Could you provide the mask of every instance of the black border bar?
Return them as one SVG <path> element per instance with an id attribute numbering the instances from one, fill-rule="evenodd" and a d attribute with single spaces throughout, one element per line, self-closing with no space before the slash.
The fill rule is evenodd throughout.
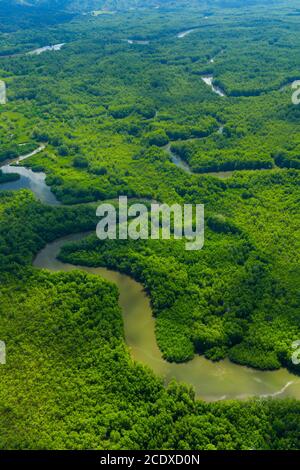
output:
<path id="1" fill-rule="evenodd" d="M 27 463 L 31 465 L 47 463 L 51 464 L 60 463 L 64 463 L 80 465 L 93 465 L 93 468 L 101 468 L 101 466 L 106 466 L 126 468 L 136 468 L 142 465 L 149 466 L 147 465 L 180 466 L 193 465 L 203 469 L 203 465 L 213 463 L 234 465 L 236 464 L 240 467 L 245 464 L 258 464 L 267 465 L 273 463 L 287 465 L 299 464 L 299 453 L 296 451 L 166 451 L 67 451 L 52 451 L 48 450 L 42 451 L 25 451 L 5 450 L 0 452 L 0 468 L 4 464 L 6 469 L 10 463 Z"/>

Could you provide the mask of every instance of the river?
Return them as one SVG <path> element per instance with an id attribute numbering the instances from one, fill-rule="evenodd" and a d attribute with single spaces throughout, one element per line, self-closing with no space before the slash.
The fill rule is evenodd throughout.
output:
<path id="1" fill-rule="evenodd" d="M 193 172 L 188 163 L 184 160 L 178 155 L 171 151 L 171 143 L 170 143 L 164 147 L 165 149 L 168 153 L 171 159 L 171 160 L 176 166 L 184 171 L 189 174 L 207 176 L 213 176 L 220 179 L 225 179 L 229 178 L 233 175 L 233 171 L 223 171 L 215 172 L 199 173 Z M 222 133 L 223 131 L 223 127 L 219 127 L 218 133 Z"/>
<path id="2" fill-rule="evenodd" d="M 104 268 L 89 268 L 84 266 L 79 268 L 89 273 L 99 275 L 117 285 L 120 293 L 120 305 L 123 316 L 126 342 L 135 360 L 147 365 L 167 383 L 174 379 L 192 385 L 195 389 L 197 397 L 209 401 L 214 401 L 226 399 L 244 399 L 254 396 L 264 396 L 293 397 L 300 399 L 300 379 L 284 369 L 272 372 L 263 372 L 233 364 L 228 359 L 217 364 L 197 355 L 192 361 L 181 364 L 170 363 L 164 360 L 156 343 L 155 330 L 155 320 L 153 316 L 149 300 L 142 286 L 130 277 Z M 19 157 L 9 164 L 4 164 L 1 169 L 5 173 L 17 173 L 21 174 L 21 179 L 15 182 L 1 184 L 0 189 L 31 189 L 41 201 L 50 205 L 58 205 L 59 203 L 45 182 L 45 173 L 33 173 L 32 170 L 18 166 L 19 162 L 43 150 L 45 146 L 41 146 L 29 154 Z M 52 271 L 69 271 L 77 268 L 72 265 L 60 262 L 56 258 L 62 246 L 66 243 L 81 240 L 87 234 L 80 234 L 66 237 L 47 245 L 38 255 L 33 263 L 35 267 L 48 269 Z"/>
<path id="3" fill-rule="evenodd" d="M 35 50 L 27 52 L 27 55 L 39 55 L 47 51 L 59 51 L 65 44 L 66 43 L 62 43 L 58 44 L 50 45 L 35 49 Z"/>
<path id="4" fill-rule="evenodd" d="M 213 75 L 208 75 L 210 76 L 202 76 L 201 78 L 204 82 L 206 84 L 211 87 L 212 91 L 222 97 L 225 97 L 226 95 L 224 91 L 220 88 L 214 85 L 213 82 L 214 78 Z"/>
<path id="5" fill-rule="evenodd" d="M 0 190 L 12 190 L 27 189 L 31 190 L 42 203 L 50 205 L 60 205 L 60 202 L 53 193 L 50 188 L 46 183 L 46 174 L 43 172 L 35 172 L 28 168 L 19 166 L 19 163 L 28 158 L 37 154 L 45 149 L 45 145 L 40 145 L 37 149 L 30 153 L 19 157 L 9 162 L 5 162 L 0 165 L 3 174 L 13 174 L 15 173 L 20 175 L 20 179 L 10 182 L 0 184 Z M 180 168 L 189 174 L 193 174 L 193 173 L 187 162 L 182 159 L 171 151 L 171 144 L 168 144 L 165 148 L 169 154 L 173 163 Z M 223 179 L 231 177 L 234 172 L 213 172 L 208 174 Z M 221 126 L 218 132 L 222 132 L 222 128 Z"/>
<path id="6" fill-rule="evenodd" d="M 44 150 L 45 145 L 40 145 L 37 149 L 30 153 L 19 157 L 7 163 L 4 162 L 0 167 L 4 175 L 5 174 L 19 174 L 21 179 L 11 182 L 0 184 L 0 190 L 9 190 L 30 189 L 42 203 L 50 205 L 59 205 L 60 203 L 52 192 L 50 188 L 46 183 L 46 174 L 43 172 L 35 172 L 28 168 L 19 166 L 20 162 Z"/>
<path id="7" fill-rule="evenodd" d="M 187 36 L 193 32 L 196 31 L 196 28 L 192 29 L 191 29 L 183 31 L 177 34 L 177 38 L 181 39 Z"/>
<path id="8" fill-rule="evenodd" d="M 137 45 L 149 45 L 150 43 L 150 41 L 148 40 L 140 40 L 128 39 L 126 40 L 128 44 L 132 45 L 136 44 Z"/>
<path id="9" fill-rule="evenodd" d="M 75 269 L 79 269 L 92 274 L 98 275 L 116 284 L 120 294 L 119 302 L 123 317 L 126 342 L 130 349 L 132 356 L 135 360 L 148 366 L 167 383 L 174 379 L 191 385 L 195 388 L 196 396 L 207 401 L 214 401 L 228 399 L 245 399 L 253 396 L 264 397 L 294 397 L 300 400 L 300 378 L 283 369 L 276 371 L 259 371 L 234 364 L 227 360 L 215 363 L 197 355 L 192 361 L 181 364 L 170 363 L 164 360 L 156 343 L 155 330 L 155 322 L 148 297 L 140 284 L 128 276 L 120 273 L 102 268 L 78 267 L 58 261 L 56 257 L 63 245 L 69 242 L 79 241 L 88 235 L 86 234 L 79 234 L 66 237 L 47 245 L 38 255 L 34 261 L 34 267 L 56 271 L 63 271 L 67 272 Z"/>

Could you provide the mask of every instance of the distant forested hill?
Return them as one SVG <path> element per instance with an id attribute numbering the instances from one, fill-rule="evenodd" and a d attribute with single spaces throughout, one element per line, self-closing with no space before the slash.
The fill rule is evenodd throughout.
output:
<path id="1" fill-rule="evenodd" d="M 123 11 L 152 8 L 154 10 L 159 7 L 163 11 L 170 11 L 182 10 L 182 8 L 202 9 L 208 16 L 220 8 L 227 9 L 242 8 L 246 6 L 262 5 L 266 4 L 266 0 L 0 0 L 0 32 L 9 33 L 19 29 L 30 28 L 38 26 L 48 26 L 65 22 L 71 20 L 74 15 L 90 13 L 96 11 L 99 15 L 103 11 Z M 268 5 L 277 3 L 281 0 L 269 0 Z"/>
<path id="2" fill-rule="evenodd" d="M 243 7 L 246 5 L 265 4 L 278 3 L 278 0 L 269 0 L 267 3 L 266 0 L 27 0 L 7 0 L 5 3 L 30 7 L 41 7 L 53 10 L 62 10 L 75 12 L 82 11 L 105 10 L 127 10 L 133 8 L 158 7 L 172 7 L 181 6 L 185 4 L 190 7 L 194 5 L 197 6 L 202 6 L 206 8 L 214 7 L 231 8 Z"/>
<path id="3" fill-rule="evenodd" d="M 73 13 L 65 11 L 52 6 L 54 2 L 47 1 L 38 6 L 30 6 L 14 0 L 0 0 L 0 32 L 11 32 L 19 29 L 35 27 L 36 25 L 43 26 L 48 26 L 69 21 L 74 16 Z M 60 4 L 64 2 L 56 2 Z M 39 3 L 38 1 L 34 3 Z"/>

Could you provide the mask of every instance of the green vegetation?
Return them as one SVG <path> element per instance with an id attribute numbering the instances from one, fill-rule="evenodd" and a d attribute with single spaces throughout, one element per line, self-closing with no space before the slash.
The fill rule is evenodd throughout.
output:
<path id="1" fill-rule="evenodd" d="M 208 206 L 218 212 L 206 213 L 207 222 L 205 248 L 198 252 L 186 252 L 183 242 L 175 241 L 127 241 L 112 241 L 100 242 L 95 238 L 82 242 L 78 247 L 71 245 L 63 250 L 61 258 L 72 263 L 96 266 L 103 265 L 128 273 L 143 283 L 151 298 L 157 326 L 157 339 L 165 358 L 171 361 L 181 362 L 193 358 L 195 351 L 205 354 L 209 359 L 216 360 L 229 356 L 233 361 L 263 369 L 276 369 L 283 365 L 293 368 L 291 361 L 291 342 L 298 338 L 300 328 L 297 297 L 299 290 L 299 255 L 294 234 L 299 225 L 298 200 L 299 175 L 295 172 L 277 172 L 273 174 L 238 177 L 216 184 L 214 191 L 215 203 Z M 181 194 L 188 201 L 189 193 L 203 201 L 203 185 L 196 186 Z M 243 200 L 243 214 L 237 203 Z"/>
<path id="2" fill-rule="evenodd" d="M 20 175 L 16 174 L 3 174 L 3 173 L 0 169 L 0 184 L 3 183 L 11 182 L 16 181 L 20 179 Z"/>
<path id="3" fill-rule="evenodd" d="M 116 286 L 80 271 L 52 274 L 32 268 L 32 257 L 47 243 L 66 234 L 95 229 L 95 201 L 114 199 L 120 195 L 169 203 L 205 203 L 206 213 L 206 242 L 201 252 L 186 252 L 182 241 L 100 242 L 93 236 L 78 244 L 67 245 L 59 256 L 65 261 L 93 266 L 106 266 L 130 274 L 143 284 L 150 296 L 156 321 L 157 341 L 166 359 L 183 363 L 199 353 L 216 362 L 228 356 L 232 361 L 264 370 L 286 367 L 298 374 L 300 369 L 291 363 L 291 343 L 300 338 L 299 203 L 300 107 L 292 105 L 289 83 L 300 76 L 299 16 L 296 1 L 263 6 L 260 1 L 228 1 L 207 3 L 196 0 L 188 4 L 168 2 L 159 10 L 150 0 L 142 10 L 127 11 L 122 1 L 108 4 L 117 14 L 76 16 L 60 12 L 39 24 L 39 15 L 45 17 L 45 11 L 20 5 L 0 12 L 0 76 L 7 84 L 8 103 L 0 108 L 0 162 L 30 153 L 43 142 L 46 149 L 21 163 L 46 174 L 46 182 L 64 206 L 55 208 L 41 205 L 27 190 L 14 193 L 0 191 L 0 339 L 7 342 L 8 364 L 1 369 L 0 404 L 0 447 L 19 449 L 257 449 L 300 449 L 298 400 L 262 400 L 207 403 L 196 401 L 190 387 L 173 383 L 168 388 L 143 365 L 133 363 L 125 344 Z M 195 174 L 187 174 L 172 163 L 166 145 L 187 162 Z M 32 56 L 25 53 L 38 47 L 65 42 L 61 51 Z M 211 74 L 227 96 L 220 98 L 200 78 Z M 233 169 L 233 177 L 223 181 L 206 173 Z M 103 4 L 83 3 L 84 12 L 102 8 Z M 179 40 L 178 32 L 195 27 L 193 33 Z M 66 2 L 64 10 L 73 12 L 78 2 Z M 0 183 L 18 178 L 0 173 Z M 127 43 L 128 38 L 150 44 Z"/>
<path id="4" fill-rule="evenodd" d="M 0 337 L 6 341 L 8 354 L 6 367 L 1 368 L 0 407 L 0 423 L 1 449 L 208 449 L 294 449 L 299 447 L 299 402 L 292 400 L 277 401 L 263 400 L 244 402 L 229 401 L 212 404 L 195 401 L 193 391 L 186 386 L 171 383 L 166 390 L 160 380 L 144 366 L 133 363 L 124 342 L 121 315 L 117 302 L 118 293 L 113 285 L 96 277 L 79 271 L 52 274 L 31 268 L 31 258 L 46 242 L 76 230 L 89 230 L 94 223 L 93 208 L 47 208 L 34 201 L 27 191 L 16 194 L 2 193 L 0 197 L 1 218 L 0 225 L 1 304 Z"/>

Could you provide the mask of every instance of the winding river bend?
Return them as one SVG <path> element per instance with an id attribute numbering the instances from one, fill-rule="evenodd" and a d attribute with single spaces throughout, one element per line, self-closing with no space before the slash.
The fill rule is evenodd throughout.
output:
<path id="1" fill-rule="evenodd" d="M 229 178 L 233 175 L 233 171 L 221 171 L 217 172 L 199 173 L 193 172 L 189 164 L 178 155 L 171 151 L 171 143 L 169 143 L 165 148 L 165 149 L 168 153 L 170 157 L 172 162 L 179 168 L 187 173 L 192 175 L 205 176 L 213 176 L 220 179 L 225 179 Z M 218 132 L 219 132 L 219 134 L 222 129 L 222 127 L 221 126 Z"/>
<path id="2" fill-rule="evenodd" d="M 45 149 L 45 145 L 40 145 L 37 149 L 30 153 L 19 157 L 7 163 L 2 164 L 0 167 L 3 174 L 18 174 L 21 176 L 18 180 L 6 183 L 2 183 L 0 186 L 0 190 L 9 190 L 30 189 L 42 203 L 50 205 L 59 205 L 60 203 L 52 192 L 50 188 L 46 183 L 46 174 L 42 172 L 35 172 L 28 168 L 19 166 L 19 163 L 28 158 L 40 152 Z"/>
<path id="3" fill-rule="evenodd" d="M 264 372 L 236 365 L 227 360 L 218 363 L 214 363 L 198 356 L 188 363 L 180 364 L 169 363 L 163 359 L 155 339 L 155 320 L 153 316 L 149 300 L 141 285 L 126 275 L 103 268 L 91 268 L 83 266 L 78 267 L 56 260 L 62 246 L 69 242 L 79 241 L 87 236 L 87 234 L 77 234 L 60 239 L 47 245 L 38 255 L 34 261 L 34 267 L 56 271 L 63 271 L 67 272 L 75 269 L 79 269 L 95 275 L 99 275 L 117 285 L 120 293 L 119 303 L 122 310 L 126 343 L 130 348 L 132 356 L 135 360 L 147 365 L 158 375 L 164 378 L 166 383 L 173 379 L 190 384 L 195 388 L 197 397 L 208 401 L 214 401 L 228 399 L 245 399 L 253 396 L 268 397 L 294 397 L 300 399 L 300 379 L 287 371 L 283 369 L 276 371 Z"/>
<path id="4" fill-rule="evenodd" d="M 47 245 L 38 255 L 34 261 L 34 267 L 56 271 L 68 271 L 79 269 L 102 277 L 116 284 L 120 293 L 119 303 L 121 308 L 124 322 L 125 340 L 131 351 L 132 357 L 137 361 L 147 365 L 167 383 L 173 379 L 192 385 L 195 389 L 197 397 L 209 401 L 214 401 L 228 399 L 245 399 L 253 396 L 266 397 L 292 397 L 300 399 L 300 378 L 283 369 L 271 372 L 263 372 L 233 364 L 228 359 L 217 364 L 198 356 L 188 363 L 180 364 L 169 363 L 163 359 L 156 342 L 155 331 L 155 320 L 153 316 L 149 300 L 141 285 L 128 276 L 103 268 L 91 268 L 83 266 L 78 267 L 56 260 L 62 246 L 69 242 L 79 241 L 87 236 L 87 234 L 79 234 L 65 237 Z M 15 182 L 1 184 L 0 189 L 31 189 L 40 200 L 49 205 L 56 205 L 60 204 L 46 184 L 44 173 L 35 173 L 29 169 L 18 166 L 19 162 L 43 150 L 44 146 L 40 147 L 30 154 L 20 157 L 9 164 L 4 164 L 1 169 L 5 173 L 17 173 L 21 174 L 21 179 Z"/>

